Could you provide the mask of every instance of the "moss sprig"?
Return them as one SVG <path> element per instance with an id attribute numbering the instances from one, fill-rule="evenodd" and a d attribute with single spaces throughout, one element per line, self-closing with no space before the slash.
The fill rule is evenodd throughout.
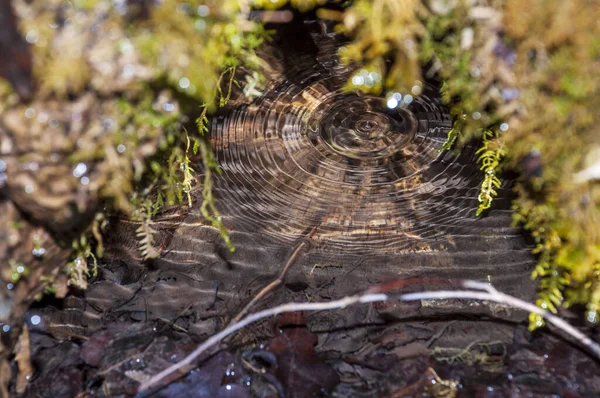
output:
<path id="1" fill-rule="evenodd" d="M 230 238 L 228 230 L 223 224 L 221 215 L 216 206 L 215 199 L 213 193 L 213 172 L 219 174 L 222 172 L 216 161 L 208 143 L 205 139 L 198 139 L 194 147 L 194 151 L 199 151 L 202 159 L 204 174 L 202 189 L 202 196 L 203 200 L 200 209 L 201 213 L 206 220 L 210 222 L 212 226 L 218 230 L 222 238 L 229 250 L 233 252 L 235 248 Z M 202 136 L 208 131 L 208 119 L 206 115 L 206 107 L 197 121 L 198 130 Z"/>
<path id="2" fill-rule="evenodd" d="M 148 199 L 144 199 L 138 204 L 132 219 L 140 225 L 136 230 L 136 236 L 138 240 L 138 248 L 145 261 L 147 260 L 160 257 L 160 251 L 155 247 L 154 236 L 157 232 L 153 227 L 152 215 L 153 211 L 152 205 L 152 201 Z"/>
<path id="3" fill-rule="evenodd" d="M 91 240 L 84 234 L 72 242 L 73 252 L 72 260 L 66 265 L 66 271 L 69 278 L 67 283 L 80 289 L 86 289 L 88 285 L 88 278 L 97 276 L 98 272 L 98 268 L 97 259 L 92 248 Z M 88 264 L 88 258 L 91 262 L 92 268 L 90 271 Z"/>
<path id="4" fill-rule="evenodd" d="M 490 208 L 494 197 L 498 195 L 496 189 L 500 188 L 502 183 L 498 176 L 501 166 L 501 161 L 507 152 L 503 149 L 502 144 L 496 139 L 498 134 L 491 130 L 485 130 L 482 135 L 482 143 L 480 147 L 476 152 L 478 156 L 477 161 L 480 165 L 480 170 L 484 172 L 484 177 L 481 186 L 480 192 L 478 196 L 479 204 L 476 215 L 481 215 L 483 211 Z"/>

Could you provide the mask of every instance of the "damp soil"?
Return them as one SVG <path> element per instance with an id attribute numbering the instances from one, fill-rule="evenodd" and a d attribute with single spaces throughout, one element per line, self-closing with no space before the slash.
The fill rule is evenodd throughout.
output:
<path id="1" fill-rule="evenodd" d="M 200 212 L 201 192 L 194 192 L 194 207 L 167 210 L 156 219 L 157 238 L 162 252 L 160 258 L 144 262 L 136 250 L 135 226 L 126 220 L 112 219 L 106 234 L 106 253 L 99 265 L 99 272 L 85 291 L 74 291 L 62 300 L 47 298 L 30 308 L 26 320 L 38 315 L 42 322 L 29 323 L 30 350 L 34 372 L 24 396 L 33 397 L 455 397 L 594 397 L 600 390 L 600 364 L 550 330 L 527 332 L 527 313 L 504 307 L 461 300 L 372 304 L 324 312 L 290 314 L 248 326 L 194 363 L 194 370 L 167 379 L 153 391 L 138 393 L 138 384 L 184 357 L 206 338 L 225 327 L 262 288 L 274 280 L 296 250 L 303 245 L 282 284 L 257 303 L 253 311 L 292 301 L 324 302 L 364 291 L 383 282 L 401 279 L 413 280 L 403 291 L 418 291 L 439 288 L 431 279 L 451 284 L 454 279 L 486 280 L 504 292 L 529 301 L 535 298 L 535 284 L 529 276 L 536 261 L 522 231 L 511 226 L 511 182 L 506 180 L 492 209 L 482 217 L 474 217 L 481 176 L 469 147 L 460 154 L 438 152 L 450 126 L 450 116 L 438 97 L 435 79 L 422 83 L 423 95 L 389 104 L 369 96 L 343 93 L 341 87 L 356 67 L 339 65 L 334 52 L 343 43 L 325 24 L 304 21 L 288 25 L 265 52 L 267 85 L 263 96 L 252 101 L 236 91 L 227 107 L 211 122 L 209 138 L 223 173 L 215 179 L 214 193 L 236 249 L 231 253 L 215 229 L 205 223 Z"/>

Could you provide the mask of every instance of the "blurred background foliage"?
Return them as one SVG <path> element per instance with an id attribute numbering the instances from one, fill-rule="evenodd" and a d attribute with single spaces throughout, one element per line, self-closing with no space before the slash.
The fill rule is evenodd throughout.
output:
<path id="1" fill-rule="evenodd" d="M 92 259 L 102 254 L 102 229 L 108 215 L 120 213 L 139 223 L 140 257 L 147 259 L 159 255 L 151 218 L 171 205 L 191 206 L 190 190 L 198 181 L 190 162 L 203 158 L 204 214 L 226 236 L 210 193 L 210 171 L 218 171 L 202 138 L 207 122 L 206 116 L 227 102 L 230 85 L 239 85 L 252 95 L 260 95 L 262 85 L 260 47 L 270 37 L 260 18 L 254 18 L 257 10 L 297 9 L 337 23 L 337 31 L 349 38 L 339 52 L 340 60 L 360 66 L 345 88 L 391 97 L 419 95 L 424 79 L 439 75 L 443 82 L 442 93 L 455 121 L 444 148 L 457 151 L 470 142 L 477 142 L 482 173 L 479 214 L 490 208 L 503 171 L 517 170 L 515 223 L 522 224 L 535 240 L 538 263 L 532 276 L 540 280 L 539 306 L 555 312 L 559 306 L 586 305 L 586 319 L 595 325 L 600 319 L 600 140 L 599 122 L 600 96 L 600 4 L 595 0 L 365 0 L 345 1 L 303 0 L 110 1 L 100 0 L 1 0 L 5 19 L 17 20 L 22 39 L 0 42 L 18 56 L 0 69 L 0 186 L 8 200 L 3 207 L 18 207 L 20 212 L 9 211 L 0 254 L 12 264 L 27 264 L 27 270 L 45 265 L 44 280 L 54 292 L 65 292 L 60 280 L 84 288 Z M 71 252 L 67 265 L 48 267 L 49 258 L 16 250 L 34 235 L 37 249 Z M 40 241 L 35 225 L 40 224 L 56 238 Z M 543 324 L 542 319 L 532 314 L 532 329 Z M 2 272 L 10 281 L 14 272 Z M 246 80 L 236 80 L 242 70 Z M 19 68 L 8 68 L 17 61 Z"/>

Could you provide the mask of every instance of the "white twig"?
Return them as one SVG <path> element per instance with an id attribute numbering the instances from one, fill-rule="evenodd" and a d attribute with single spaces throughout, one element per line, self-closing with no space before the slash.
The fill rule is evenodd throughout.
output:
<path id="1" fill-rule="evenodd" d="M 445 291 L 425 292 L 409 293 L 398 296 L 398 300 L 405 301 L 443 299 L 456 298 L 478 300 L 491 301 L 504 304 L 540 315 L 548 322 L 568 334 L 577 342 L 597 358 L 600 359 L 600 345 L 559 317 L 552 314 L 530 303 L 500 292 L 490 285 L 484 283 L 473 281 L 466 281 L 462 283 L 465 288 L 483 290 L 487 292 L 469 291 Z"/>
<path id="2" fill-rule="evenodd" d="M 189 365 L 203 353 L 217 344 L 226 337 L 247 326 L 257 321 L 284 313 L 303 311 L 318 311 L 339 309 L 356 304 L 379 302 L 395 299 L 402 301 L 409 301 L 443 299 L 464 299 L 490 301 L 504 304 L 530 312 L 538 313 L 549 322 L 569 335 L 597 358 L 600 359 L 600 346 L 588 337 L 560 318 L 532 304 L 500 292 L 489 284 L 473 281 L 463 281 L 462 286 L 468 290 L 430 291 L 392 295 L 381 293 L 349 296 L 341 299 L 322 303 L 288 303 L 251 314 L 238 322 L 229 326 L 206 340 L 181 361 L 169 367 L 155 375 L 140 385 L 139 391 L 147 390 L 166 377 Z"/>

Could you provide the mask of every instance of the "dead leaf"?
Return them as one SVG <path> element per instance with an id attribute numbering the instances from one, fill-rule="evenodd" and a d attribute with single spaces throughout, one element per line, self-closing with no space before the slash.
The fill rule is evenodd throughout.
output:
<path id="1" fill-rule="evenodd" d="M 282 384 L 286 391 L 286 396 L 298 398 L 319 396 L 324 391 L 335 387 L 339 382 L 339 377 L 332 367 L 321 359 L 314 349 L 318 337 L 305 326 L 306 322 L 302 314 L 291 314 L 285 317 L 280 318 L 279 323 L 281 333 L 271 340 L 267 349 L 276 355 L 278 366 L 274 373 L 277 378 Z"/>
<path id="2" fill-rule="evenodd" d="M 3 358 L 0 362 L 0 398 L 9 398 L 8 387 L 7 387 L 12 375 L 11 369 L 9 363 L 5 360 Z M 2 353 L 2 348 L 0 344 L 0 353 Z"/>
<path id="3" fill-rule="evenodd" d="M 16 354 L 15 358 L 18 368 L 18 372 L 16 384 L 16 392 L 20 394 L 24 393 L 27 387 L 27 385 L 33 373 L 31 362 L 31 358 L 29 334 L 27 325 L 25 324 L 15 349 Z"/>

